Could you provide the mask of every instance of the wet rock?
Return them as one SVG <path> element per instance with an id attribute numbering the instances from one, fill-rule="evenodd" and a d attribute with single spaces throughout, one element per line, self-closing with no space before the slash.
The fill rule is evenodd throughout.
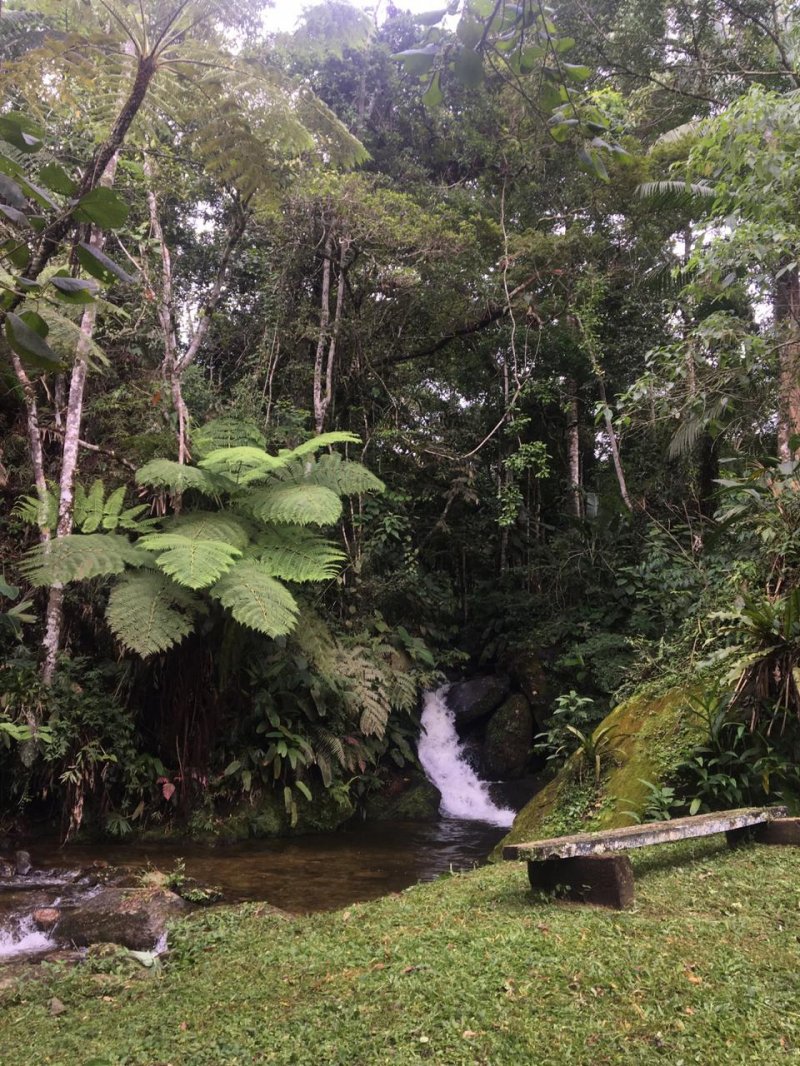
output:
<path id="1" fill-rule="evenodd" d="M 499 707 L 509 691 L 509 679 L 501 675 L 489 675 L 454 684 L 449 687 L 445 697 L 448 707 L 454 712 L 456 724 L 460 728 L 489 715 Z"/>
<path id="2" fill-rule="evenodd" d="M 34 923 L 39 930 L 45 931 L 51 929 L 58 921 L 60 917 L 60 911 L 54 907 L 47 907 L 43 908 L 39 908 L 33 911 L 32 918 Z"/>
<path id="3" fill-rule="evenodd" d="M 531 708 L 526 698 L 518 693 L 508 698 L 492 717 L 488 723 L 484 748 L 484 771 L 488 777 L 498 779 L 513 779 L 522 776 L 526 770 L 532 747 L 534 724 Z"/>
<path id="4" fill-rule="evenodd" d="M 15 863 L 15 871 L 17 875 L 24 876 L 28 874 L 32 869 L 32 865 L 30 853 L 24 850 L 20 850 L 15 853 L 14 859 Z"/>
<path id="5" fill-rule="evenodd" d="M 367 820 L 381 821 L 388 819 L 396 819 L 412 821 L 434 821 L 438 819 L 441 802 L 441 792 L 421 774 L 416 772 L 402 774 L 396 772 L 390 776 L 381 792 L 370 796 L 365 806 Z"/>
<path id="6" fill-rule="evenodd" d="M 182 915 L 188 905 L 173 892 L 160 888 L 127 889 L 114 887 L 104 887 L 94 896 L 70 909 L 63 909 L 55 931 L 59 940 L 82 946 L 98 943 L 116 943 L 133 950 L 151 950 L 164 932 L 168 921 Z"/>
<path id="7" fill-rule="evenodd" d="M 515 653 L 510 665 L 513 679 L 516 685 L 528 701 L 538 730 L 542 729 L 550 710 L 547 679 L 543 663 L 538 653 L 531 650 L 520 650 Z"/>

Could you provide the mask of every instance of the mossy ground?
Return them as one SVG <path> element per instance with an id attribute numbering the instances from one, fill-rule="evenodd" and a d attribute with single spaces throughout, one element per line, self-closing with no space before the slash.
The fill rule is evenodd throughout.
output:
<path id="1" fill-rule="evenodd" d="M 544 901 L 530 894 L 523 864 L 506 863 L 416 887 L 377 902 L 322 915 L 287 920 L 256 906 L 197 914 L 172 933 L 173 953 L 161 976 L 135 981 L 128 972 L 94 973 L 90 965 L 24 982 L 1 993 L 0 1060 L 4 1066 L 40 1064 L 217 1066 L 250 1063 L 363 1065 L 428 1062 L 451 1066 L 540 1064 L 771 1064 L 800 1058 L 800 1015 L 797 978 L 800 931 L 800 850 L 752 845 L 731 852 L 716 838 L 632 853 L 638 879 L 636 908 L 620 913 Z M 52 996 L 64 1003 L 63 1014 L 51 1015 Z"/>

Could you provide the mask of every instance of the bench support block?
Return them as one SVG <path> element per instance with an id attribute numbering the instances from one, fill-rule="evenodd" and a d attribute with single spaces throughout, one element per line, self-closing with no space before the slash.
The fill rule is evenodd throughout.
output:
<path id="1" fill-rule="evenodd" d="M 800 845 L 800 818 L 779 818 L 757 827 L 755 831 L 755 838 L 757 842 L 766 844 L 787 845 Z"/>
<path id="2" fill-rule="evenodd" d="M 634 880 L 632 866 L 627 855 L 609 855 L 596 855 L 558 859 L 550 859 L 528 862 L 528 873 L 531 886 L 535 891 L 550 893 L 560 898 L 623 910 L 632 905 L 634 898 Z"/>

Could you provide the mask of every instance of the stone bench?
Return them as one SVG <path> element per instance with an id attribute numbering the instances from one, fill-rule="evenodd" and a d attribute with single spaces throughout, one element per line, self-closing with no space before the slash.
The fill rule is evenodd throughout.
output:
<path id="1" fill-rule="evenodd" d="M 613 854 L 637 848 L 724 833 L 732 846 L 751 836 L 763 844 L 800 844 L 800 818 L 788 818 L 786 807 L 777 806 L 766 808 L 746 808 L 687 817 L 589 833 L 584 833 L 504 846 L 503 859 L 527 862 L 530 884 L 534 890 L 556 894 L 561 898 L 621 909 L 632 905 L 634 896 L 634 882 L 632 866 L 627 855 Z"/>

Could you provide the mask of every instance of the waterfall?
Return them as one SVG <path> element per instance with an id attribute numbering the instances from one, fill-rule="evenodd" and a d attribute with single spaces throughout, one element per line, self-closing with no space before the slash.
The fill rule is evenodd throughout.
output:
<path id="1" fill-rule="evenodd" d="M 0 959 L 4 959 L 19 955 L 31 955 L 43 952 L 57 947 L 57 943 L 45 933 L 37 929 L 31 916 L 26 916 L 13 923 L 13 928 L 0 929 Z"/>
<path id="2" fill-rule="evenodd" d="M 422 729 L 418 746 L 418 757 L 427 777 L 439 790 L 442 796 L 441 810 L 443 814 L 462 819 L 482 821 L 505 827 L 512 825 L 515 815 L 514 810 L 498 808 L 491 799 L 487 784 L 480 779 L 465 759 L 463 748 L 456 731 L 454 713 L 447 705 L 445 698 L 448 685 L 425 694 L 421 721 Z"/>

